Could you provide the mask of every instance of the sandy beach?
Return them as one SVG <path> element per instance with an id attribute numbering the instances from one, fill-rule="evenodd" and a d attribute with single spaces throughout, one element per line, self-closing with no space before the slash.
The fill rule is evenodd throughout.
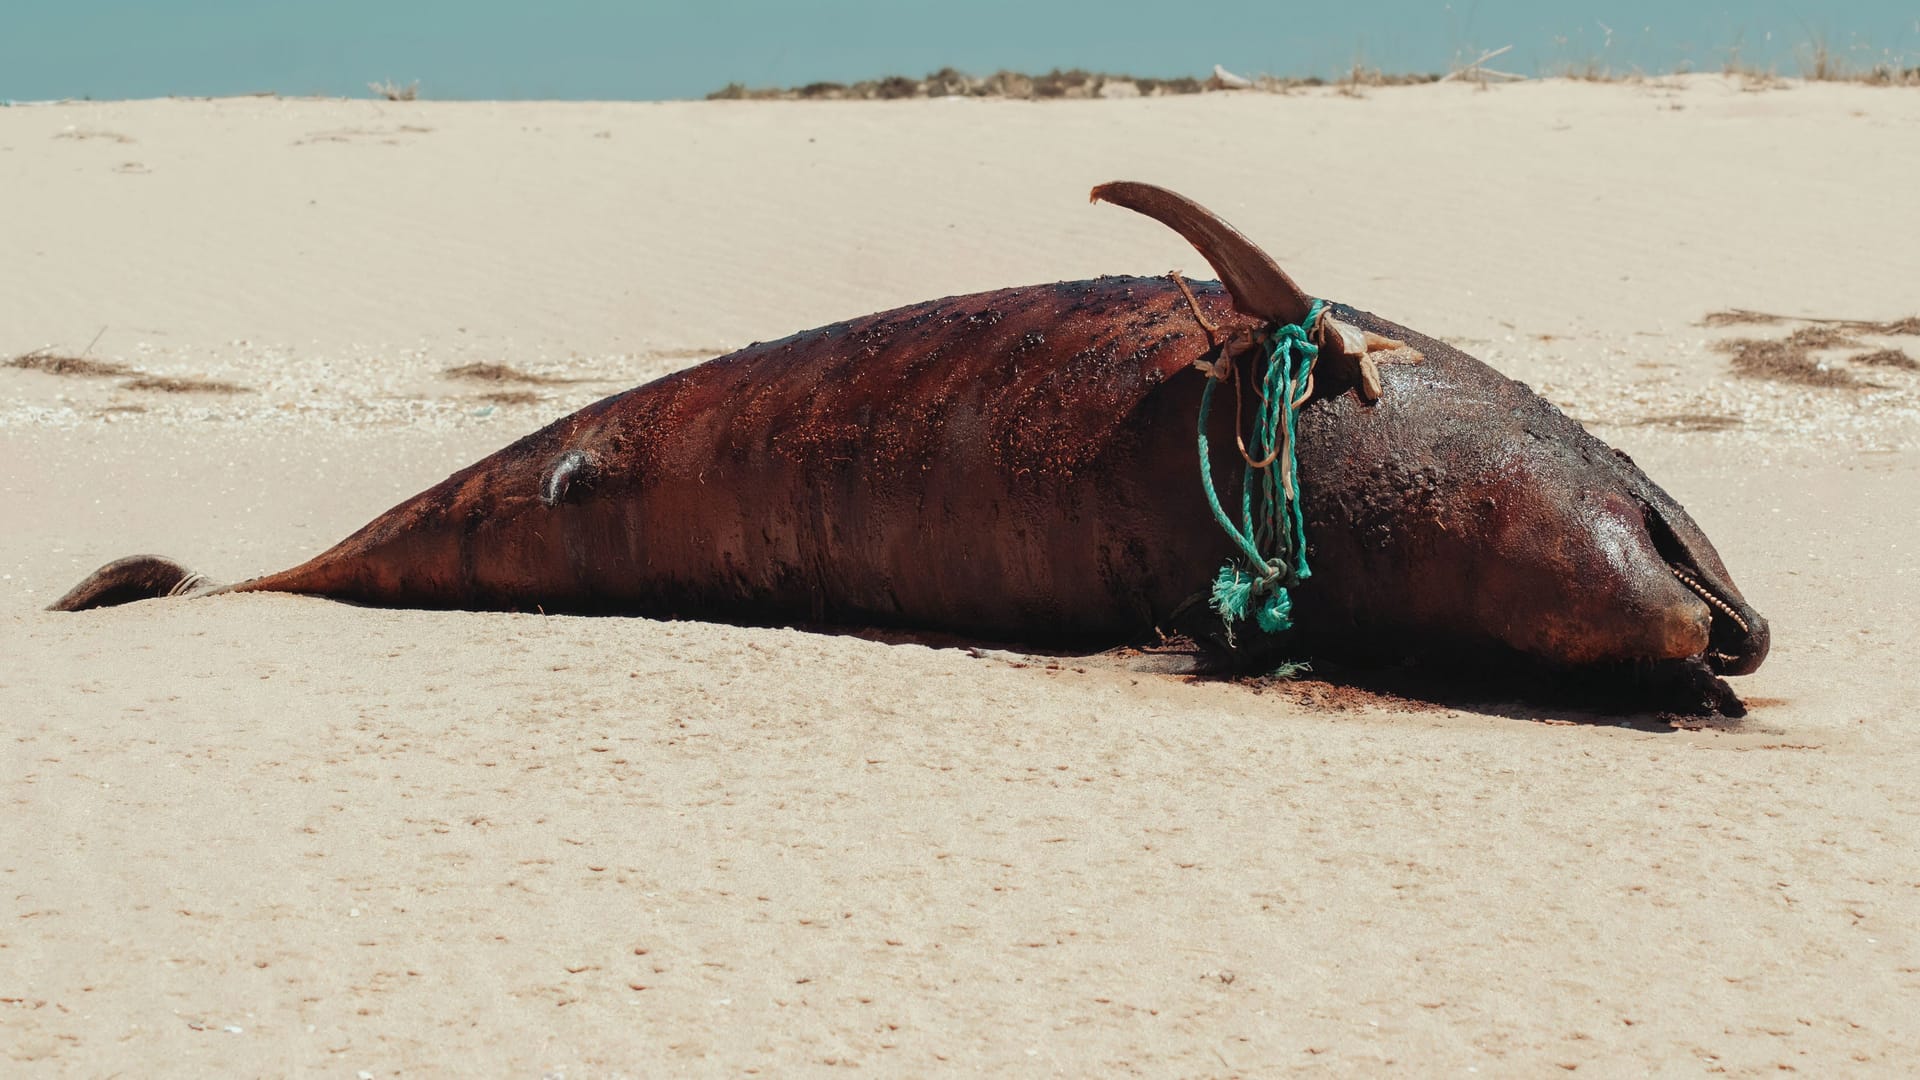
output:
<path id="1" fill-rule="evenodd" d="M 1847 327 L 1791 358 L 1734 371 L 1742 340 L 1920 315 L 1920 92 L 1797 82 L 1761 93 L 1708 75 L 1606 84 L 1556 81 L 1064 102 L 441 103 L 250 98 L 0 107 L 0 353 L 87 361 L 0 367 L 0 795 L 0 1070 L 9 1075 L 637 1076 L 806 1073 L 1197 1076 L 1598 1073 L 1904 1075 L 1920 1057 L 1920 681 L 1913 670 L 1920 399 L 1920 336 Z M 1743 723 L 1698 730 L 1507 700 L 1470 708 L 1138 673 L 1110 663 L 682 621 L 377 610 L 274 594 L 163 601 L 67 616 L 40 610 L 105 560 L 151 550 L 227 582 L 298 563 L 446 474 L 589 402 L 750 342 L 934 296 L 1112 273 L 1211 272 L 1176 235 L 1085 194 L 1117 177 L 1185 190 L 1261 242 L 1306 287 L 1449 340 L 1535 388 L 1636 460 L 1698 519 L 1775 635 L 1767 665 L 1733 684 L 1752 709 Z"/>

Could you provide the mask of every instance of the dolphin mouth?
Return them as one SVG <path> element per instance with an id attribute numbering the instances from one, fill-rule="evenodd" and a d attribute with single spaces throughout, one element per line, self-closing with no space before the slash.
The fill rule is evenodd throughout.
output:
<path id="1" fill-rule="evenodd" d="M 1702 599 L 1711 610 L 1711 627 L 1708 647 L 1703 657 L 1712 670 L 1721 675 L 1747 674 L 1758 668 L 1767 651 L 1765 625 L 1748 609 L 1713 590 L 1692 567 L 1669 562 L 1669 569 L 1682 584 Z"/>
<path id="2" fill-rule="evenodd" d="M 1770 649 L 1770 630 L 1765 620 L 1714 574 L 1702 569 L 1687 547 L 1655 507 L 1642 503 L 1643 513 L 1653 545 L 1675 578 L 1709 607 L 1711 619 L 1708 644 L 1701 658 L 1714 673 L 1721 675 L 1745 675 L 1758 669 Z"/>

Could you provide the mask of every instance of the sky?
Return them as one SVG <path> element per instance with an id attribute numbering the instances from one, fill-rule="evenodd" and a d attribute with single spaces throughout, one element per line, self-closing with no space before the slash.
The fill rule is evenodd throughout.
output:
<path id="1" fill-rule="evenodd" d="M 1487 49 L 1514 46 L 1495 66 L 1525 74 L 1554 74 L 1595 64 L 1621 73 L 1720 68 L 1733 48 L 1748 62 L 1798 75 L 1801 55 L 1817 40 L 1858 68 L 1886 62 L 1920 67 L 1920 0 L 1755 0 L 1751 2 L 1504 0 L 1336 0 L 1320 3 L 1238 0 L 645 0 L 0 0 L 0 100 L 226 95 L 268 91 L 289 95 L 366 96 L 368 81 L 419 82 L 422 97 L 446 99 L 694 99 L 732 82 L 785 86 L 927 72 L 950 66 L 975 74 L 1074 67 L 1144 76 L 1206 75 L 1216 62 L 1237 73 L 1333 77 L 1359 63 L 1393 72 L 1440 72 Z"/>

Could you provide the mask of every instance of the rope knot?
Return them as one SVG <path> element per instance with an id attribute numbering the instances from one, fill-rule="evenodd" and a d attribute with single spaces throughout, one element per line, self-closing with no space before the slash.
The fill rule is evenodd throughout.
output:
<path id="1" fill-rule="evenodd" d="M 1309 333 L 1326 309 L 1325 301 L 1315 300 L 1303 322 L 1276 326 L 1271 332 L 1272 350 L 1248 372 L 1257 398 L 1252 433 L 1242 434 L 1239 372 L 1228 368 L 1236 393 L 1236 436 L 1244 463 L 1238 521 L 1224 509 L 1214 484 L 1206 429 L 1213 391 L 1220 378 L 1209 377 L 1202 393 L 1198 430 L 1198 447 L 1203 488 L 1215 517 L 1240 551 L 1218 571 L 1210 596 L 1232 642 L 1237 625 L 1251 618 L 1264 633 L 1281 633 L 1293 627 L 1290 589 L 1310 578 L 1299 493 L 1296 445 L 1297 414 L 1312 392 L 1312 369 L 1319 352 Z"/>

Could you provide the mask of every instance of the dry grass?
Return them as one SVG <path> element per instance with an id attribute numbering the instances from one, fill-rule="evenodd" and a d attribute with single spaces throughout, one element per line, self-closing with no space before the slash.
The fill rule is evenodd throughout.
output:
<path id="1" fill-rule="evenodd" d="M 1900 319 L 1881 322 L 1862 320 L 1839 320 L 1832 324 L 1850 332 L 1881 335 L 1920 336 L 1920 316 L 1911 316 Z"/>
<path id="2" fill-rule="evenodd" d="M 1863 343 L 1849 337 L 1841 328 L 1831 325 L 1808 325 L 1795 330 L 1784 340 L 1789 347 L 1805 350 L 1820 350 L 1863 347 Z"/>
<path id="3" fill-rule="evenodd" d="M 1383 76 L 1380 69 L 1367 67 L 1357 60 L 1351 67 L 1348 73 L 1336 82 L 1336 92 L 1344 96 L 1358 98 L 1366 96 L 1363 87 L 1383 85 Z"/>
<path id="4" fill-rule="evenodd" d="M 1782 88 L 1786 85 L 1772 67 L 1763 68 L 1744 59 L 1742 42 L 1737 41 L 1728 51 L 1722 67 L 1722 75 L 1731 80 L 1737 80 L 1743 92 L 1758 92 Z"/>
<path id="5" fill-rule="evenodd" d="M 1912 87 L 1920 86 L 1920 67 L 1904 67 L 1892 64 L 1881 64 L 1868 69 L 1854 81 L 1875 86 L 1889 86 Z"/>
<path id="6" fill-rule="evenodd" d="M 1734 372 L 1743 377 L 1811 387 L 1832 388 L 1859 388 L 1865 385 L 1848 370 L 1820 364 L 1811 354 L 1811 350 L 1782 340 L 1733 339 L 1716 343 L 1715 348 L 1729 355 Z"/>
<path id="7" fill-rule="evenodd" d="M 180 394 L 189 393 L 234 394 L 249 392 L 249 388 L 225 381 L 197 378 L 154 375 L 116 362 L 89 359 L 85 355 L 75 356 L 53 353 L 47 349 L 18 356 L 7 362 L 8 367 L 65 377 L 96 378 L 127 378 L 120 387 L 129 390 Z"/>
<path id="8" fill-rule="evenodd" d="M 249 388 L 230 382 L 202 378 L 149 375 L 140 375 L 122 384 L 123 389 L 174 394 L 207 394 L 230 395 L 250 392 Z"/>
<path id="9" fill-rule="evenodd" d="M 1846 368 L 1816 358 L 1815 353 L 1868 348 L 1845 358 L 1848 365 L 1920 371 L 1920 364 L 1897 347 L 1873 349 L 1855 335 L 1892 336 L 1920 336 L 1920 316 L 1884 321 L 1871 320 L 1791 317 L 1743 309 L 1734 309 L 1709 313 L 1701 322 L 1707 327 L 1799 325 L 1781 339 L 1734 338 L 1716 342 L 1713 348 L 1730 356 L 1732 368 L 1737 375 L 1804 386 L 1863 389 L 1886 387 L 1863 380 Z"/>
<path id="10" fill-rule="evenodd" d="M 1463 53 L 1447 74 L 1393 74 L 1357 59 L 1335 79 L 1267 75 L 1163 79 L 1062 68 L 1038 76 L 1003 70 L 981 78 L 947 67 L 919 79 L 896 75 L 851 83 L 817 82 L 795 87 L 754 87 L 734 82 L 707 95 L 708 100 L 903 100 L 961 96 L 1034 100 L 1150 96 L 1255 90 L 1282 94 L 1304 88 L 1329 87 L 1345 97 L 1363 98 L 1371 88 L 1458 80 L 1484 89 L 1501 82 L 1526 81 L 1528 76 L 1487 66 L 1510 51 L 1511 45 L 1478 53 Z M 1855 64 L 1818 37 L 1799 49 L 1801 76 L 1808 81 L 1845 81 L 1880 86 L 1920 86 L 1920 68 L 1885 56 L 1873 63 Z M 1635 65 L 1621 71 L 1597 55 L 1564 63 L 1556 73 L 1562 78 L 1595 83 L 1639 83 L 1652 78 Z M 1738 43 L 1728 50 L 1721 72 L 1749 92 L 1776 89 L 1789 85 L 1775 69 L 1747 62 Z M 1682 60 L 1673 71 L 1677 75 L 1693 71 L 1692 63 Z M 392 86 L 373 84 L 377 92 Z"/>
<path id="11" fill-rule="evenodd" d="M 1559 77 L 1574 81 L 1601 83 L 1609 83 L 1621 81 L 1611 67 L 1605 64 L 1598 57 L 1590 57 L 1582 61 L 1569 61 L 1561 65 L 1558 73 Z"/>
<path id="12" fill-rule="evenodd" d="M 1730 309 L 1711 313 L 1703 318 L 1701 325 L 1714 328 L 1742 325 L 1776 325 L 1791 322 L 1827 327 L 1848 333 L 1893 336 L 1920 336 L 1920 316 L 1911 316 L 1894 320 L 1884 321 L 1786 316 L 1743 309 Z"/>
<path id="13" fill-rule="evenodd" d="M 1801 76 L 1810 81 L 1844 81 L 1848 69 L 1845 60 L 1831 49 L 1824 37 L 1817 36 L 1801 49 Z"/>
<path id="14" fill-rule="evenodd" d="M 1920 67 L 1911 67 L 1886 58 L 1864 65 L 1857 64 L 1832 46 L 1823 36 L 1816 35 L 1796 51 L 1799 57 L 1802 77 L 1808 81 L 1849 82 L 1880 86 L 1920 86 Z"/>
<path id="15" fill-rule="evenodd" d="M 1849 362 L 1856 365 L 1886 367 L 1907 370 L 1920 370 L 1920 364 L 1902 350 L 1894 348 L 1883 348 L 1849 357 Z"/>
<path id="16" fill-rule="evenodd" d="M 1336 92 L 1346 97 L 1366 98 L 1366 89 L 1421 84 L 1429 82 L 1443 81 L 1446 77 L 1434 75 L 1409 76 L 1388 74 L 1378 67 L 1368 65 L 1361 59 L 1356 59 L 1345 74 L 1333 84 Z M 1299 87 L 1321 85 L 1320 80 L 1278 80 L 1265 77 L 1254 82 L 1255 88 L 1273 91 L 1286 92 Z"/>
<path id="17" fill-rule="evenodd" d="M 442 375 L 449 378 L 478 383 L 535 385 L 553 386 L 570 384 L 581 380 L 528 373 L 504 364 L 490 363 L 472 363 L 442 370 Z"/>
<path id="18" fill-rule="evenodd" d="M 1701 325 L 1714 328 L 1742 325 L 1773 325 L 1788 321 L 1790 317 L 1742 309 L 1730 309 L 1709 313 L 1703 319 Z"/>
<path id="19" fill-rule="evenodd" d="M 1870 62 L 1856 62 L 1830 44 L 1823 36 L 1816 35 L 1794 50 L 1800 77 L 1807 82 L 1844 82 L 1883 87 L 1920 87 L 1920 68 L 1885 54 Z M 1782 88 L 1788 84 L 1773 67 L 1762 67 L 1743 60 L 1741 47 L 1737 44 L 1729 50 L 1721 71 L 1729 78 L 1740 80 L 1743 90 L 1758 91 Z"/>
<path id="20" fill-rule="evenodd" d="M 1637 426 L 1656 427 L 1685 432 L 1718 432 L 1741 426 L 1744 422 L 1741 418 L 1727 415 L 1703 413 L 1685 413 L 1650 416 L 1636 422 Z"/>
<path id="21" fill-rule="evenodd" d="M 1772 90 L 1785 89 L 1787 82 L 1771 70 L 1763 70 L 1755 68 L 1749 68 L 1729 74 L 1740 81 L 1740 89 L 1745 92 L 1762 92 Z"/>
<path id="22" fill-rule="evenodd" d="M 75 377 L 116 377 L 136 374 L 135 370 L 118 363 L 92 360 L 82 356 L 61 355 L 45 350 L 39 350 L 18 356 L 8 361 L 7 366 L 18 369 L 37 371 L 53 375 Z"/>
<path id="23" fill-rule="evenodd" d="M 1823 35 L 1815 35 L 1795 50 L 1802 79 L 1811 82 L 1847 82 L 1878 86 L 1920 86 L 1920 67 L 1913 67 L 1885 56 L 1869 63 L 1858 63 L 1836 48 Z"/>
<path id="24" fill-rule="evenodd" d="M 477 395 L 478 400 L 498 405 L 528 405 L 540 402 L 539 394 L 526 390 L 501 390 L 487 392 Z"/>

